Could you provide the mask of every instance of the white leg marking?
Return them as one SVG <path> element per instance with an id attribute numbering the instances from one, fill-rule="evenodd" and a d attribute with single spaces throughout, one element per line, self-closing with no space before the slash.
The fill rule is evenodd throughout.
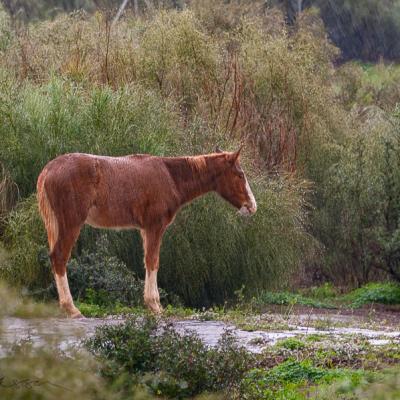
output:
<path id="1" fill-rule="evenodd" d="M 157 285 L 157 270 L 150 270 L 150 271 L 146 269 L 146 275 L 144 293 L 144 298 L 145 302 L 153 311 L 160 312 L 159 293 Z"/>
<path id="2" fill-rule="evenodd" d="M 150 271 L 146 270 L 145 292 L 145 297 L 151 300 L 157 299 L 158 295 L 157 280 L 157 270 L 152 270 Z"/>
<path id="3" fill-rule="evenodd" d="M 59 296 L 59 300 L 60 306 L 66 310 L 72 316 L 79 315 L 80 313 L 78 309 L 75 306 L 73 302 L 72 296 L 70 292 L 68 281 L 66 273 L 62 276 L 55 273 L 54 275 Z"/>

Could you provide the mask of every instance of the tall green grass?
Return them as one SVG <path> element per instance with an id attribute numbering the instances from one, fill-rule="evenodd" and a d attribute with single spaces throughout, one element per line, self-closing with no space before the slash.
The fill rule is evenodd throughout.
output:
<path id="1" fill-rule="evenodd" d="M 3 112 L 0 115 L 0 135 L 2 139 L 2 145 L 0 149 L 0 158 L 18 186 L 22 197 L 34 192 L 38 174 L 47 162 L 60 154 L 71 152 L 85 152 L 97 154 L 120 155 L 136 153 L 149 153 L 159 155 L 171 153 L 178 139 L 178 129 L 172 112 L 159 96 L 142 88 L 138 85 L 127 86 L 117 91 L 107 87 L 95 87 L 87 92 L 83 86 L 55 77 L 42 87 L 27 83 L 19 87 L 12 79 L 5 78 L 1 83 L 0 105 Z"/>
<path id="2" fill-rule="evenodd" d="M 259 204 L 259 211 L 251 220 L 244 221 L 219 199 L 209 196 L 184 209 L 165 235 L 161 256 L 160 282 L 166 289 L 177 293 L 190 305 L 205 305 L 224 301 L 244 285 L 249 292 L 288 286 L 290 276 L 301 263 L 312 276 L 315 270 L 337 283 L 343 276 L 348 286 L 361 284 L 371 278 L 385 277 L 387 271 L 396 278 L 397 260 L 397 201 L 387 201 L 397 198 L 388 181 L 397 179 L 396 128 L 388 135 L 381 133 L 381 121 L 347 110 L 360 98 L 353 72 L 339 74 L 332 64 L 338 52 L 327 39 L 321 20 L 313 10 L 299 16 L 295 29 L 289 32 L 279 11 L 275 10 L 261 17 L 244 5 L 230 5 L 228 14 L 219 20 L 221 6 L 197 3 L 183 11 L 155 11 L 143 19 L 127 15 L 110 28 L 108 15 L 77 13 L 59 16 L 53 20 L 29 24 L 25 32 L 14 31 L 7 16 L 1 18 L 7 40 L 0 50 L 0 160 L 12 185 L 17 185 L 22 202 L 12 213 L 13 201 L 8 207 L 2 238 L 13 255 L 2 269 L 19 284 L 32 288 L 44 287 L 50 280 L 49 269 L 45 264 L 46 239 L 32 199 L 38 174 L 48 161 L 60 154 L 74 151 L 113 155 L 148 153 L 159 155 L 199 154 L 212 151 L 218 143 L 230 151 L 241 142 L 246 143 L 244 163 Z M 143 278 L 141 241 L 138 233 L 108 233 L 110 255 L 117 257 Z M 73 256 L 79 256 L 84 249 L 95 253 L 97 232 L 84 228 Z M 354 93 L 346 100 L 340 90 L 352 86 Z M 319 241 L 318 251 L 308 258 L 308 249 Z M 382 218 L 389 209 L 391 222 L 385 225 Z M 386 271 L 380 274 L 370 273 L 376 266 Z M 394 263 L 395 274 L 390 271 L 387 259 Z M 372 252 L 370 248 L 379 249 L 379 258 Z"/>
<path id="3" fill-rule="evenodd" d="M 47 254 L 46 236 L 38 211 L 34 193 L 37 175 L 49 160 L 62 153 L 78 151 L 98 154 L 121 155 L 129 153 L 180 154 L 190 148 L 204 149 L 210 137 L 194 123 L 184 131 L 179 125 L 179 118 L 169 103 L 162 101 L 158 93 L 136 84 L 116 90 L 106 87 L 94 87 L 89 90 L 81 85 L 55 77 L 43 85 L 21 84 L 6 75 L 3 81 L 2 106 L 7 112 L 0 114 L 0 133 L 3 139 L 0 156 L 22 196 L 28 196 L 8 215 L 3 239 L 12 256 L 1 266 L 0 274 L 9 281 L 37 293 L 48 287 L 52 279 Z M 294 178 L 269 180 L 261 176 L 252 182 L 260 210 L 253 219 L 243 220 L 223 200 L 210 195 L 185 208 L 166 234 L 161 254 L 160 284 L 169 292 L 176 293 L 188 304 L 198 306 L 220 303 L 233 296 L 234 291 L 244 285 L 250 290 L 280 287 L 287 284 L 290 274 L 299 264 L 312 241 L 305 232 L 307 218 L 305 196 L 309 186 Z M 142 245 L 137 234 L 108 232 L 109 254 L 121 258 L 138 276 L 144 277 Z M 76 257 L 85 250 L 96 253 L 96 241 L 99 231 L 85 228 L 74 253 Z"/>

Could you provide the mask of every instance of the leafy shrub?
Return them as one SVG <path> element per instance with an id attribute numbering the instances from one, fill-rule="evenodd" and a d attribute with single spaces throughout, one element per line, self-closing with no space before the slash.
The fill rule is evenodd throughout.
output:
<path id="1" fill-rule="evenodd" d="M 96 335 L 86 341 L 86 345 L 90 351 L 98 356 L 105 363 L 102 373 L 113 380 L 119 375 L 128 374 L 124 383 L 141 381 L 152 389 L 156 394 L 174 397 L 190 396 L 205 391 L 216 391 L 233 388 L 240 380 L 245 371 L 254 363 L 254 358 L 239 346 L 231 335 L 227 334 L 221 338 L 216 348 L 208 348 L 195 334 L 185 333 L 179 333 L 171 326 L 158 327 L 155 319 L 148 317 L 134 317 L 119 325 L 101 327 L 96 331 Z"/>
<path id="2" fill-rule="evenodd" d="M 308 289 L 304 290 L 304 293 L 313 298 L 321 300 L 334 298 L 338 294 L 336 289 L 334 287 L 331 282 L 327 282 L 320 286 L 314 286 Z"/>
<path id="3" fill-rule="evenodd" d="M 115 257 L 109 255 L 108 250 L 109 242 L 105 236 L 100 236 L 96 243 L 97 251 L 95 254 L 84 251 L 82 255 L 72 259 L 68 266 L 68 276 L 71 293 L 75 299 L 102 306 L 108 306 L 117 303 L 130 306 L 136 306 L 142 304 L 144 285 L 143 281 L 139 280 L 126 266 L 126 265 Z"/>
<path id="4" fill-rule="evenodd" d="M 277 344 L 278 347 L 280 347 L 291 350 L 301 350 L 305 348 L 305 344 L 301 340 L 294 338 L 290 338 L 279 341 Z"/>
<path id="5" fill-rule="evenodd" d="M 399 101 L 400 69 L 396 64 L 386 64 L 382 62 L 375 64 L 362 64 L 353 62 L 349 62 L 340 67 L 338 71 L 338 82 L 340 86 L 340 95 L 345 104 L 351 109 L 351 107 L 356 107 L 377 106 L 390 113 Z"/>
<path id="6" fill-rule="evenodd" d="M 324 205 L 316 211 L 314 224 L 316 233 L 326 248 L 326 255 L 323 268 L 325 274 L 338 283 L 359 286 L 374 278 L 378 279 L 385 275 L 377 271 L 385 271 L 394 279 L 400 279 L 398 227 L 399 193 L 400 182 L 398 165 L 400 144 L 397 126 L 398 122 L 397 114 L 391 116 L 376 108 L 365 110 L 362 125 L 363 131 L 349 136 L 347 148 L 343 148 L 341 160 L 330 168 L 322 185 Z M 338 282 L 338 278 L 344 278 L 342 282 Z"/>
<path id="7" fill-rule="evenodd" d="M 346 299 L 351 302 L 352 307 L 360 307 L 366 304 L 374 303 L 385 304 L 400 304 L 400 285 L 396 283 L 370 283 L 357 289 L 345 296 Z"/>
<path id="8" fill-rule="evenodd" d="M 11 19 L 4 9 L 3 5 L 0 5 L 0 55 L 5 51 L 11 42 L 12 40 L 13 32 L 12 34 L 11 23 Z"/>
<path id="9" fill-rule="evenodd" d="M 340 369 L 332 370 L 325 369 L 313 366 L 310 361 L 300 361 L 288 360 L 269 370 L 258 369 L 254 369 L 248 372 L 242 382 L 241 390 L 245 398 L 250 400 L 264 399 L 268 400 L 279 399 L 291 399 L 295 400 L 300 399 L 310 398 L 309 395 L 302 396 L 302 392 L 299 388 L 312 384 L 323 382 L 331 382 L 334 380 L 354 375 L 361 375 L 358 373 Z"/>
<path id="10" fill-rule="evenodd" d="M 2 317 L 36 318 L 56 317 L 60 317 L 60 311 L 56 304 L 42 303 L 38 303 L 27 297 L 23 297 L 14 289 L 9 287 L 0 279 L 0 300 L 3 308 L 0 311 L 0 322 Z"/>
<path id="11" fill-rule="evenodd" d="M 55 77 L 51 82 L 43 86 L 36 86 L 26 83 L 16 91 L 15 82 L 7 79 L 3 84 L 4 90 L 0 96 L 0 104 L 5 110 L 0 116 L 0 134 L 2 138 L 2 146 L 0 150 L 0 157 L 23 196 L 27 196 L 35 190 L 37 177 L 47 162 L 61 154 L 69 152 L 85 152 L 97 154 L 118 155 L 137 153 L 149 153 L 161 155 L 170 151 L 174 146 L 175 139 L 172 134 L 175 128 L 172 110 L 155 94 L 145 90 L 140 86 L 127 86 L 115 92 L 108 87 L 93 88 L 87 92 L 84 87 Z"/>
<path id="12" fill-rule="evenodd" d="M 5 260 L 0 266 L 0 279 L 3 279 L 10 284 L 35 293 L 48 294 L 48 290 L 52 281 L 52 277 L 50 265 L 47 255 L 47 242 L 45 230 L 38 211 L 36 196 L 33 195 L 18 204 L 17 208 L 10 213 L 7 217 L 4 236 L 6 248 L 10 255 Z"/>
<path id="13" fill-rule="evenodd" d="M 335 305 L 328 301 L 321 301 L 317 299 L 309 297 L 305 297 L 300 294 L 298 294 L 287 292 L 277 292 L 261 291 L 253 300 L 253 304 L 260 306 L 269 304 L 284 305 L 298 305 L 314 307 L 319 308 L 335 308 Z"/>
<path id="14" fill-rule="evenodd" d="M 2 383 L 0 387 L 0 397 L 6 399 L 19 399 L 34 398 L 46 400 L 57 398 L 61 400 L 71 399 L 71 396 L 84 400 L 89 399 L 117 399 L 118 397 L 107 388 L 105 382 L 96 373 L 96 366 L 93 360 L 82 357 L 78 358 L 65 357 L 55 350 L 33 349 L 32 344 L 27 343 L 21 345 L 5 356 L 3 355 L 0 360 L 0 373 L 2 377 Z"/>
<path id="15" fill-rule="evenodd" d="M 320 388 L 316 388 L 313 395 L 316 399 L 323 400 L 330 400 L 334 398 L 338 398 L 345 400 L 394 400 L 398 398 L 400 393 L 400 384 L 399 379 L 400 373 L 398 368 L 392 368 L 373 374 L 371 373 L 358 376 L 354 374 L 351 376 L 345 377 L 332 385 L 327 386 Z"/>

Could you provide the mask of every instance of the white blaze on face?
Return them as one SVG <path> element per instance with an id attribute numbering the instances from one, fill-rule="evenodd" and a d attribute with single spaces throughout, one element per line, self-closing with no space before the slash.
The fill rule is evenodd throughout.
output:
<path id="1" fill-rule="evenodd" d="M 248 202 L 240 208 L 239 213 L 244 216 L 248 216 L 253 214 L 256 212 L 257 208 L 256 200 L 255 199 L 247 179 L 246 177 L 246 188 L 248 200 Z"/>

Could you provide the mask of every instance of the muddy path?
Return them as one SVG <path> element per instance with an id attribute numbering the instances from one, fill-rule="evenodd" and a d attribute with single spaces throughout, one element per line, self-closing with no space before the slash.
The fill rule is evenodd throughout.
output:
<path id="1" fill-rule="evenodd" d="M 240 344 L 252 352 L 259 353 L 267 346 L 275 345 L 279 340 L 298 336 L 319 335 L 334 340 L 348 336 L 358 336 L 366 339 L 373 345 L 379 346 L 394 342 L 400 342 L 400 329 L 397 324 L 391 325 L 386 318 L 373 320 L 364 315 L 343 314 L 332 312 L 312 313 L 294 313 L 288 316 L 284 314 L 265 314 L 253 317 L 260 321 L 267 321 L 275 317 L 275 322 L 283 318 L 286 324 L 261 324 L 259 330 L 256 323 L 251 329 L 236 326 L 228 321 L 189 319 L 182 320 L 170 319 L 160 321 L 160 325 L 169 323 L 183 334 L 188 331 L 196 333 L 208 346 L 215 346 L 223 333 L 227 330 L 232 331 L 236 336 Z M 38 346 L 48 343 L 54 344 L 64 351 L 72 347 L 80 346 L 81 340 L 94 334 L 97 327 L 106 324 L 118 324 L 123 322 L 123 318 L 89 318 L 74 320 L 58 318 L 33 318 L 27 319 L 12 317 L 8 317 L 1 320 L 0 337 L 0 357 L 11 345 L 28 339 Z M 326 325 L 326 321 L 332 323 Z"/>
<path id="2" fill-rule="evenodd" d="M 369 304 L 359 308 L 336 308 L 332 309 L 322 308 L 317 308 L 297 305 L 292 308 L 286 305 L 270 305 L 264 309 L 262 313 L 279 315 L 290 314 L 293 318 L 297 318 L 302 321 L 328 319 L 339 322 L 362 326 L 367 324 L 375 326 L 381 326 L 394 327 L 400 329 L 400 305 Z"/>

